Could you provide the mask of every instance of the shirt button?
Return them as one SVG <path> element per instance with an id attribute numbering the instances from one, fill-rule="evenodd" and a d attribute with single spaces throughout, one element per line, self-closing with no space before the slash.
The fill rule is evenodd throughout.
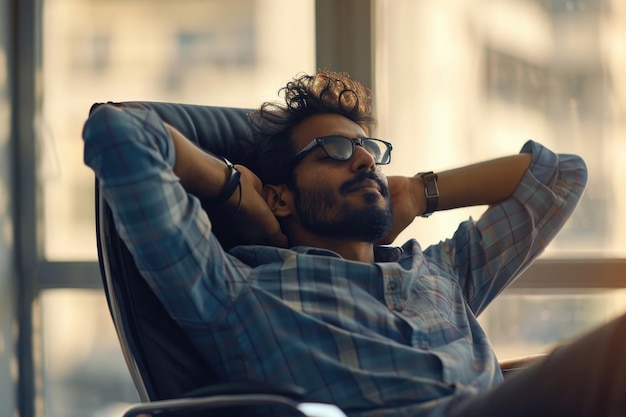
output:
<path id="1" fill-rule="evenodd" d="M 393 291 L 397 290 L 397 286 L 398 286 L 396 282 L 394 281 L 390 281 L 387 285 L 387 290 L 389 291 Z"/>
<path id="2" fill-rule="evenodd" d="M 417 331 L 413 334 L 412 341 L 413 346 L 419 347 L 419 348 L 427 350 L 429 347 L 428 337 L 424 334 L 420 332 Z"/>

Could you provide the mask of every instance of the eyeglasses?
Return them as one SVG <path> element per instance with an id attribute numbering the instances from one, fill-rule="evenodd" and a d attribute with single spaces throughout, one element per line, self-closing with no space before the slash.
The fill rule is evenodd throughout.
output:
<path id="1" fill-rule="evenodd" d="M 361 146 L 373 156 L 374 160 L 377 165 L 385 165 L 390 163 L 392 146 L 391 143 L 379 139 L 371 138 L 352 138 L 336 135 L 318 137 L 309 143 L 296 154 L 291 163 L 291 167 L 295 167 L 300 162 L 311 152 L 320 145 L 329 158 L 340 161 L 345 161 L 350 159 L 354 154 L 355 146 Z"/>

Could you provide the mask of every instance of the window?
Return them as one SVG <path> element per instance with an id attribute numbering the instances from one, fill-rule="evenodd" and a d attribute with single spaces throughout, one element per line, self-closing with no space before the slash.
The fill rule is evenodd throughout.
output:
<path id="1" fill-rule="evenodd" d="M 92 202 L 93 174 L 82 164 L 81 130 L 91 104 L 105 101 L 150 100 L 247 107 L 255 106 L 263 99 L 276 97 L 277 88 L 298 72 L 314 71 L 314 17 L 312 1 L 292 3 L 280 0 L 258 2 L 253 0 L 231 2 L 192 0 L 159 2 L 158 8 L 146 1 L 113 1 L 64 0 L 43 2 L 43 103 L 37 122 L 38 139 L 43 151 L 39 176 L 43 184 L 45 225 L 44 244 L 45 258 L 52 260 L 96 260 Z M 299 33 L 298 37 L 282 36 L 290 31 Z M 301 15 L 297 20 L 284 18 L 290 15 Z"/>
<path id="2" fill-rule="evenodd" d="M 43 357 L 44 411 L 46 416 L 82 417 L 87 416 L 119 416 L 127 405 L 140 401 L 123 358 L 106 302 L 101 291 L 73 289 L 44 290 L 40 296 Z"/>
<path id="3" fill-rule="evenodd" d="M 590 173 L 587 191 L 574 214 L 542 258 L 555 261 L 579 258 L 604 259 L 626 255 L 626 222 L 621 214 L 626 210 L 626 200 L 618 189 L 624 176 L 624 115 L 618 110 L 626 104 L 626 91 L 621 84 L 626 63 L 619 49 L 626 17 L 620 7 L 611 7 L 607 1 L 469 1 L 459 4 L 402 0 L 378 0 L 375 7 L 375 95 L 379 112 L 379 136 L 393 142 L 398 151 L 387 173 L 402 173 L 444 169 L 518 152 L 524 142 L 532 138 L 560 152 L 581 154 L 586 160 Z M 626 303 L 623 290 L 576 289 L 566 273 L 553 280 L 561 289 L 513 289 L 493 303 L 481 319 L 501 355 L 534 353 L 616 315 Z M 434 243 L 452 234 L 457 224 L 469 216 L 478 217 L 484 207 L 437 213 L 427 219 L 417 219 L 398 241 L 414 235 L 424 244 Z"/>
<path id="4" fill-rule="evenodd" d="M 34 350 L 42 349 L 42 412 L 46 417 L 69 416 L 118 416 L 128 404 L 138 399 L 122 357 L 102 290 L 86 290 L 99 280 L 97 268 L 86 268 L 93 276 L 77 273 L 75 282 L 68 284 L 67 277 L 81 265 L 91 265 L 96 259 L 93 174 L 83 165 L 81 131 L 91 105 L 96 102 L 136 100 L 170 101 L 252 108 L 265 99 L 273 99 L 283 82 L 298 73 L 315 71 L 313 0 L 294 2 L 287 0 L 225 2 L 217 0 L 162 0 L 156 8 L 154 1 L 78 0 L 45 0 L 42 4 L 42 67 L 43 83 L 42 102 L 35 120 L 36 140 L 42 151 L 38 167 L 38 177 L 43 190 L 43 256 L 48 267 L 57 267 L 62 285 L 48 272 L 43 272 L 37 306 L 33 318 L 36 323 Z M 298 32 L 298 37 L 283 35 Z M 55 289 L 59 286 L 80 287 Z"/>
<path id="5" fill-rule="evenodd" d="M 540 261 L 480 318 L 502 357 L 538 352 L 624 310 L 626 224 L 622 217 L 626 201 L 618 180 L 626 177 L 624 105 L 626 100 L 626 63 L 622 49 L 626 25 L 626 10 L 619 0 L 470 0 L 462 2 L 435 2 L 404 0 L 241 0 L 228 2 L 216 0 L 24 0 L 0 3 L 7 23 L 0 53 L 0 91 L 2 95 L 0 142 L 4 149 L 17 148 L 17 178 L 3 177 L 8 196 L 0 198 L 0 207 L 16 196 L 17 210 L 6 210 L 0 256 L 19 257 L 15 282 L 5 294 L 16 293 L 16 312 L 2 323 L 8 338 L 19 324 L 19 365 L 1 374 L 17 381 L 19 415 L 55 416 L 116 416 L 135 396 L 119 352 L 99 285 L 93 218 L 93 175 L 82 163 L 81 129 L 91 103 L 104 101 L 152 100 L 249 107 L 276 96 L 276 90 L 292 75 L 321 68 L 345 71 L 374 89 L 380 122 L 378 136 L 395 142 L 394 164 L 385 170 L 391 174 L 446 168 L 515 152 L 527 138 L 535 138 L 556 149 L 579 153 L 586 158 L 591 172 L 588 190 L 574 217 Z M 427 220 L 419 219 L 399 240 L 416 235 L 424 245 L 449 234 L 458 221 L 481 212 L 481 208 L 437 214 Z M 96 376 L 108 387 L 94 386 L 91 361 L 107 364 L 108 377 Z M 15 141 L 9 128 L 9 118 L 15 125 Z M 594 273 L 599 289 L 587 278 Z M 12 347 L 5 343 L 5 352 L 12 356 Z M 97 329 L 99 344 L 90 334 Z"/>
<path id="6" fill-rule="evenodd" d="M 68 43 L 71 51 L 71 61 L 69 67 L 73 73 L 90 72 L 94 74 L 104 74 L 109 68 L 111 55 L 110 46 L 111 39 L 109 32 L 98 32 L 94 31 L 93 33 L 86 35 L 79 33 L 75 33 Z"/>

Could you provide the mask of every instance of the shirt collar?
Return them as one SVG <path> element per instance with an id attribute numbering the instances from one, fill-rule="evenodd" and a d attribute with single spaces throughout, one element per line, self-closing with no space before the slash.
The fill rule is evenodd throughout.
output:
<path id="1" fill-rule="evenodd" d="M 398 262 L 403 254 L 403 250 L 401 247 L 391 246 L 375 246 L 374 249 L 375 262 Z"/>
<path id="2" fill-rule="evenodd" d="M 374 257 L 376 262 L 395 262 L 399 261 L 403 253 L 403 249 L 395 246 L 374 246 Z M 329 250 L 304 246 L 295 246 L 290 249 L 300 253 L 314 255 L 328 256 L 335 257 L 341 257 L 337 253 Z"/>

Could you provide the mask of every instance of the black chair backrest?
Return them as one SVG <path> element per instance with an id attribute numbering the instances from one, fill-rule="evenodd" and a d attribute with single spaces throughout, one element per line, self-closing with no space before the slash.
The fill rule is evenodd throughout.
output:
<path id="1" fill-rule="evenodd" d="M 108 303 L 121 344 L 124 356 L 142 401 L 149 401 L 176 398 L 190 391 L 221 382 L 217 375 L 207 364 L 175 321 L 171 318 L 139 273 L 132 257 L 115 229 L 110 209 L 98 191 L 98 185 L 96 180 L 96 224 L 99 262 Z M 248 109 L 242 109 L 169 103 L 146 102 L 125 102 L 117 105 L 155 110 L 164 122 L 169 123 L 202 148 L 217 155 L 225 156 L 235 163 L 240 163 L 253 141 L 247 118 Z M 99 106 L 104 104 L 95 104 L 89 114 Z"/>

